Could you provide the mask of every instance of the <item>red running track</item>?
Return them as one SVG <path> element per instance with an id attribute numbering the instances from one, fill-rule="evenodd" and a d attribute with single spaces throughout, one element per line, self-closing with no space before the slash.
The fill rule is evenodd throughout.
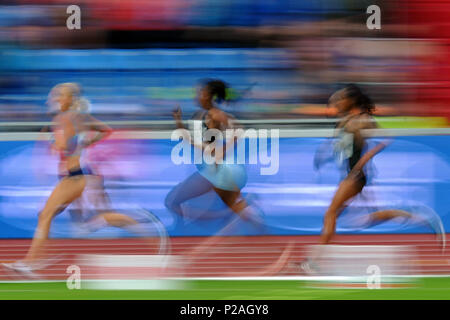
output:
<path id="1" fill-rule="evenodd" d="M 193 252 L 200 244 L 211 238 L 197 237 L 177 237 L 171 239 L 171 255 L 177 256 L 184 261 L 183 271 L 179 276 L 188 277 L 262 276 L 271 276 L 300 275 L 297 271 L 289 267 L 292 262 L 297 262 L 306 257 L 309 245 L 317 244 L 318 236 L 249 236 L 247 237 L 221 237 L 211 246 L 197 253 Z M 52 256 L 59 256 L 58 260 L 44 269 L 38 272 L 40 278 L 51 280 L 63 280 L 68 278 L 66 271 L 68 266 L 77 263 L 76 256 L 82 254 L 146 255 L 155 253 L 151 245 L 143 239 L 92 239 L 88 240 L 66 239 L 49 239 L 47 252 Z M 413 247 L 416 253 L 414 263 L 417 267 L 415 273 L 419 274 L 450 275 L 450 249 L 442 251 L 434 236 L 430 235 L 344 235 L 336 236 L 333 243 L 343 245 L 405 245 Z M 0 262 L 10 262 L 23 258 L 30 244 L 30 239 L 25 240 L 0 240 Z M 0 280 L 18 280 L 21 276 L 12 273 L 1 266 L 0 271 Z"/>

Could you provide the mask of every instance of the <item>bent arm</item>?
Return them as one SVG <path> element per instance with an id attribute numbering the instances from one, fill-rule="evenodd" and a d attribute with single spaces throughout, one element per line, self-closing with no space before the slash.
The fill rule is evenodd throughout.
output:
<path id="1" fill-rule="evenodd" d="M 384 140 L 384 141 L 378 144 L 363 155 L 359 160 L 354 167 L 352 171 L 361 171 L 367 163 L 368 162 L 377 154 L 387 147 L 391 142 L 391 140 Z"/>
<path id="2" fill-rule="evenodd" d="M 86 116 L 86 120 L 87 126 L 89 130 L 95 131 L 98 133 L 91 139 L 88 140 L 90 141 L 84 142 L 86 147 L 94 144 L 106 138 L 111 135 L 113 131 L 111 127 L 101 121 L 100 121 L 89 115 L 90 116 Z"/>

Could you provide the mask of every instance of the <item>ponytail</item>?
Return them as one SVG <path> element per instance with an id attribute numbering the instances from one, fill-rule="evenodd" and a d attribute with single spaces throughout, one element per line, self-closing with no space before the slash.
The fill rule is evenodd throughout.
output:
<path id="1" fill-rule="evenodd" d="M 87 99 L 81 95 L 81 87 L 76 83 L 62 83 L 58 84 L 52 88 L 48 96 L 47 104 L 49 104 L 49 113 L 57 112 L 59 108 L 53 104 L 52 100 L 53 100 L 54 96 L 59 94 L 59 90 L 64 87 L 69 88 L 73 98 L 73 102 L 70 108 L 71 110 L 76 111 L 82 113 L 89 113 L 91 109 L 91 105 L 88 99 Z"/>
<path id="2" fill-rule="evenodd" d="M 359 87 L 354 84 L 349 84 L 345 89 L 345 97 L 353 100 L 356 107 L 357 107 L 363 111 L 372 114 L 375 108 L 375 106 L 373 102 L 368 95 L 365 94 Z"/>

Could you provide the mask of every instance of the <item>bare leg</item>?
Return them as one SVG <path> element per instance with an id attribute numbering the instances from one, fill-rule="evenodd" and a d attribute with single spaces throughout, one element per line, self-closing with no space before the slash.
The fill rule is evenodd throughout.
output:
<path id="1" fill-rule="evenodd" d="M 354 197 L 362 191 L 363 185 L 356 180 L 352 179 L 344 179 L 340 184 L 336 192 L 328 209 L 325 214 L 324 223 L 320 240 L 320 244 L 325 244 L 329 243 L 332 237 L 334 236 L 336 227 L 336 221 L 339 215 L 345 207 L 345 203 Z"/>
<path id="2" fill-rule="evenodd" d="M 40 256 L 44 245 L 48 237 L 52 220 L 57 213 L 60 212 L 61 208 L 66 206 L 79 197 L 80 197 L 84 189 L 86 182 L 84 177 L 80 176 L 80 177 L 65 178 L 56 186 L 46 203 L 44 208 L 39 215 L 38 224 L 31 246 L 24 260 L 26 262 L 31 262 Z"/>
<path id="3" fill-rule="evenodd" d="M 220 241 L 220 237 L 231 232 L 237 223 L 240 218 L 236 216 L 233 220 L 215 235 L 209 238 L 197 246 L 189 252 L 188 256 L 193 256 L 197 255 L 202 252 L 206 251 L 207 249 Z M 240 191 L 228 191 L 220 189 L 214 188 L 215 191 L 226 205 L 235 213 L 239 214 L 245 206 L 239 202 L 236 202 L 240 195 Z"/>
<path id="4" fill-rule="evenodd" d="M 247 208 L 248 205 L 245 199 L 238 200 L 241 198 L 241 191 L 231 191 L 214 188 L 215 191 L 226 205 L 235 213 L 238 215 L 227 225 L 223 228 L 215 235 L 209 238 L 194 249 L 189 252 L 189 256 L 194 256 L 200 253 L 206 251 L 210 247 L 218 243 L 223 235 L 230 234 L 236 226 L 238 222 L 242 219 L 246 219 L 245 215 L 242 215 L 243 210 Z"/>
<path id="5" fill-rule="evenodd" d="M 336 225 L 336 221 L 338 217 L 342 212 L 345 208 L 347 202 L 353 198 L 362 191 L 363 185 L 360 181 L 351 178 L 347 178 L 340 183 L 330 205 L 325 214 L 323 223 L 323 227 L 319 243 L 322 245 L 328 244 L 331 240 L 331 238 L 335 235 Z M 323 247 L 319 246 L 318 250 L 317 250 L 311 254 L 310 258 L 306 259 L 314 263 L 322 254 Z M 310 268 L 309 267 L 309 263 L 305 264 Z"/>
<path id="6" fill-rule="evenodd" d="M 103 213 L 93 219 L 104 219 L 104 220 L 108 225 L 120 228 L 122 228 L 133 225 L 137 225 L 138 223 L 137 221 L 130 217 L 124 214 L 113 212 L 106 212 L 108 213 Z"/>
<path id="7" fill-rule="evenodd" d="M 384 210 L 380 211 L 374 212 L 369 215 L 369 219 L 368 226 L 366 227 L 371 227 L 373 226 L 392 219 L 399 218 L 403 218 L 406 220 L 411 220 L 409 219 L 415 220 L 415 217 L 411 213 L 401 210 Z M 416 222 L 424 223 L 418 217 Z"/>
<path id="8" fill-rule="evenodd" d="M 390 209 L 392 210 L 384 210 L 375 212 L 370 214 L 368 223 L 367 227 L 371 227 L 378 224 L 397 218 L 402 218 L 405 220 L 417 225 L 422 225 L 429 228 L 436 233 L 438 240 L 442 242 L 443 249 L 445 246 L 445 232 L 442 227 L 441 224 L 432 218 L 426 218 L 419 215 L 401 210 Z"/>
<path id="9" fill-rule="evenodd" d="M 171 211 L 176 213 L 181 216 L 183 216 L 182 208 L 181 205 L 185 202 L 189 200 L 200 196 L 207 193 L 213 189 L 213 185 L 205 178 L 200 174 L 196 172 L 179 184 L 173 189 L 170 192 L 167 196 L 165 200 L 165 204 L 167 208 Z"/>
<path id="10" fill-rule="evenodd" d="M 111 207 L 111 202 L 109 197 L 105 189 L 104 184 L 104 180 L 102 176 L 98 175 L 87 175 L 88 182 L 87 199 L 90 203 L 94 204 L 94 206 L 97 210 L 101 210 L 105 212 L 109 211 Z"/>
<path id="11" fill-rule="evenodd" d="M 226 205 L 235 213 L 239 214 L 247 205 L 246 201 L 244 200 L 237 201 L 240 197 L 241 194 L 240 191 L 231 191 L 214 188 L 214 190 L 219 196 Z"/>
<path id="12" fill-rule="evenodd" d="M 259 227 L 262 227 L 262 222 L 255 211 L 253 207 L 250 206 L 246 199 L 242 199 L 240 191 L 231 191 L 214 188 L 215 192 L 219 195 L 223 202 L 235 213 L 245 220 L 249 220 L 254 223 Z"/>

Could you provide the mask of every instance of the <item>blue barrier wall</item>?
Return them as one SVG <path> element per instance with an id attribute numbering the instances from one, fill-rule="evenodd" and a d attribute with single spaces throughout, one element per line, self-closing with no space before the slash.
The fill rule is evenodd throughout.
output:
<path id="1" fill-rule="evenodd" d="M 115 207 L 122 210 L 138 207 L 150 209 L 162 220 L 172 236 L 212 235 L 222 228 L 233 216 L 213 191 L 186 203 L 185 211 L 188 217 L 184 225 L 174 227 L 175 215 L 167 210 L 164 205 L 165 197 L 173 187 L 196 171 L 195 165 L 174 165 L 171 160 L 171 150 L 178 143 L 168 140 L 119 140 L 101 144 L 89 151 L 85 158 L 105 175 L 107 187 Z M 393 208 L 422 212 L 435 211 L 441 218 L 448 233 L 450 226 L 450 136 L 411 136 L 394 138 L 393 143 L 375 158 L 370 169 L 370 182 L 363 195 L 354 200 L 338 222 L 338 233 L 428 233 L 427 228 L 390 222 L 365 230 L 356 230 L 356 221 L 365 214 L 378 209 Z M 323 216 L 339 181 L 341 173 L 334 162 L 328 162 L 317 172 L 312 165 L 316 150 L 328 139 L 322 138 L 280 138 L 279 170 L 276 175 L 260 175 L 261 164 L 247 165 L 248 183 L 242 192 L 254 195 L 265 214 L 266 234 L 283 235 L 319 234 Z M 21 141 L 1 141 L 0 146 L 0 238 L 31 238 L 37 222 L 37 215 L 57 181 L 56 174 L 57 159 L 49 154 L 47 142 Z M 55 219 L 51 233 L 53 237 L 76 237 L 68 212 L 64 212 Z M 243 221 L 234 234 L 258 234 L 262 231 Z M 126 235 L 112 228 L 92 235 L 97 236 L 110 235 L 117 236 Z"/>

